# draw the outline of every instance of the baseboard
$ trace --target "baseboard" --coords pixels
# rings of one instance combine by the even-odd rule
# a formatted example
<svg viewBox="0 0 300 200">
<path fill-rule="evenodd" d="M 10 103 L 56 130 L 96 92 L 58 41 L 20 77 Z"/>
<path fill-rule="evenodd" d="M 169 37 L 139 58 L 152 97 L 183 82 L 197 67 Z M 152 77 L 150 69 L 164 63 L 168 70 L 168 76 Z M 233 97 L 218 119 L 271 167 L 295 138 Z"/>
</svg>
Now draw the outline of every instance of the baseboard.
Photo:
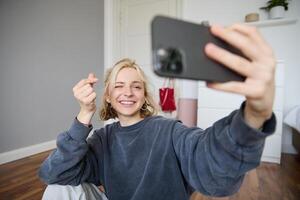
<svg viewBox="0 0 300 200">
<path fill-rule="evenodd" d="M 49 150 L 56 148 L 56 140 L 51 140 L 53 141 L 50 141 L 34 145 L 18 149 L 2 153 L 0 153 L 0 164 L 8 163 L 9 162 L 20 159 L 26 157 Z"/>
<path fill-rule="evenodd" d="M 280 164 L 280 160 L 281 162 L 280 157 L 276 157 L 266 156 L 262 156 L 261 161 L 265 162 L 274 163 Z"/>
</svg>

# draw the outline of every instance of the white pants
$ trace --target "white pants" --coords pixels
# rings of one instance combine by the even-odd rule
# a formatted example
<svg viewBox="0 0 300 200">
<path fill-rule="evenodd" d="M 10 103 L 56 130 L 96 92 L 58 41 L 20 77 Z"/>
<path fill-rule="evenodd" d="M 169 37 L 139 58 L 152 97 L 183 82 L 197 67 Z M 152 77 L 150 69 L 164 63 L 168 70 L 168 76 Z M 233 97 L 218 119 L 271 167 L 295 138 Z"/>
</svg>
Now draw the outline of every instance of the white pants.
<svg viewBox="0 0 300 200">
<path fill-rule="evenodd" d="M 43 195 L 42 200 L 108 200 L 104 193 L 101 192 L 95 185 L 88 183 L 84 183 L 82 184 L 77 186 L 63 185 L 48 185 Z"/>
</svg>

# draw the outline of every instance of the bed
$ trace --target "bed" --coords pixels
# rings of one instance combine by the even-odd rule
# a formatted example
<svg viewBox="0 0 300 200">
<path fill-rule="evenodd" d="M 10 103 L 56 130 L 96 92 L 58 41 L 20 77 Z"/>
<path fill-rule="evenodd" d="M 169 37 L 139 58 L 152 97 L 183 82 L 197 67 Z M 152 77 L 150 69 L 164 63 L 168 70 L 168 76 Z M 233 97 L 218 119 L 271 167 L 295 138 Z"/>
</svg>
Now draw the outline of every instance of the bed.
<svg viewBox="0 0 300 200">
<path fill-rule="evenodd" d="M 288 113 L 284 119 L 284 123 L 291 127 L 292 129 L 292 144 L 296 149 L 298 152 L 299 154 L 300 152 L 300 105 L 293 107 Z"/>
</svg>

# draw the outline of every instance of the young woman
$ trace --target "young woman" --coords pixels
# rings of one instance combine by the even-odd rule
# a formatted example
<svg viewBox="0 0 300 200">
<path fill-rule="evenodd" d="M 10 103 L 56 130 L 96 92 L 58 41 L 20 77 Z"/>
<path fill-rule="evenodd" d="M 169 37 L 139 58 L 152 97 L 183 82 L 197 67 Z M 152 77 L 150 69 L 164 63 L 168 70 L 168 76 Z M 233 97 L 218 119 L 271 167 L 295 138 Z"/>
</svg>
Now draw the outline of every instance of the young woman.
<svg viewBox="0 0 300 200">
<path fill-rule="evenodd" d="M 105 79 L 105 88 L 100 116 L 102 120 L 116 118 L 120 121 L 108 125 L 95 131 L 91 137 L 87 138 L 89 133 L 92 129 L 91 120 L 96 110 L 95 100 L 96 96 L 93 86 L 97 81 L 96 77 L 92 74 L 75 85 L 73 92 L 80 105 L 80 111 L 69 130 L 59 135 L 57 139 L 57 149 L 46 159 L 41 167 L 39 175 L 45 183 L 52 184 L 80 186 L 83 193 L 90 195 L 87 199 L 103 198 L 94 185 L 102 185 L 105 189 L 105 194 L 109 200 L 172 199 L 188 199 L 191 191 L 196 190 L 204 194 L 214 196 L 224 196 L 231 195 L 239 189 L 245 173 L 259 165 L 265 139 L 269 135 L 274 132 L 276 122 L 272 110 L 274 95 L 274 83 L 275 59 L 271 49 L 262 38 L 255 28 L 242 25 L 234 25 L 228 28 L 212 26 L 211 32 L 239 49 L 250 59 L 242 58 L 212 44 L 206 45 L 205 52 L 210 58 L 222 63 L 246 77 L 245 82 L 209 83 L 208 87 L 215 89 L 241 94 L 246 97 L 246 101 L 241 105 L 240 109 L 233 112 L 228 116 L 216 122 L 209 128 L 205 130 L 198 128 L 188 128 L 178 121 L 156 116 L 156 108 L 149 90 L 145 75 L 140 67 L 130 59 L 124 59 L 115 64 L 108 72 Z M 72 186 L 49 186 L 44 197 L 49 197 L 50 194 L 66 193 L 73 198 L 75 189 L 70 189 L 63 192 L 59 188 Z"/>
</svg>

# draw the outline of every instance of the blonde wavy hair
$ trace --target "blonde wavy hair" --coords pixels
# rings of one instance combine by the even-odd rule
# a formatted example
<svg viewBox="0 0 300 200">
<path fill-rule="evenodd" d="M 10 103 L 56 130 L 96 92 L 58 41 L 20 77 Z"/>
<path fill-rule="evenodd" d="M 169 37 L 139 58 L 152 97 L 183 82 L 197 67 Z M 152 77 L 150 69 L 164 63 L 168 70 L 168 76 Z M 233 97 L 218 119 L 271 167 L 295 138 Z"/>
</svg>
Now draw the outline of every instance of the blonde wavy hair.
<svg viewBox="0 0 300 200">
<path fill-rule="evenodd" d="M 144 90 L 145 102 L 142 107 L 140 111 L 140 114 L 142 118 L 143 118 L 157 114 L 158 107 L 153 99 L 149 89 L 149 83 L 146 76 L 140 66 L 135 63 L 135 61 L 128 58 L 124 58 L 124 59 L 119 60 L 113 67 L 108 69 L 106 72 L 104 82 L 104 92 L 103 92 L 99 114 L 101 120 L 107 120 L 115 118 L 118 118 L 117 113 L 110 103 L 107 102 L 107 100 L 109 89 L 109 85 L 115 83 L 116 79 L 117 76 L 120 71 L 125 68 L 131 68 L 135 69 L 138 73 L 144 85 Z"/>
</svg>

